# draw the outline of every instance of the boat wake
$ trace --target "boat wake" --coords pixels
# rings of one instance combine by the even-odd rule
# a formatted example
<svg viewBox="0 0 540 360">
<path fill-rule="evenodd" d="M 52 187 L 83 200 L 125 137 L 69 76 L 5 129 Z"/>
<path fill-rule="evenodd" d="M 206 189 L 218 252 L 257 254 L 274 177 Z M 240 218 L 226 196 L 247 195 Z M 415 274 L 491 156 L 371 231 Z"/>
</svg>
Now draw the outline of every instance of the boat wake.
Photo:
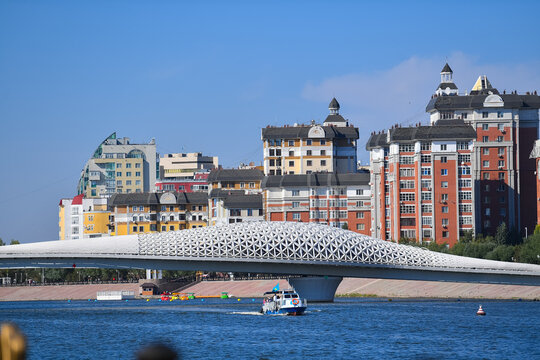
<svg viewBox="0 0 540 360">
<path fill-rule="evenodd" d="M 259 316 L 263 315 L 263 314 L 257 311 L 246 311 L 244 312 L 230 312 L 227 314 L 238 315 L 254 315 Z"/>
</svg>

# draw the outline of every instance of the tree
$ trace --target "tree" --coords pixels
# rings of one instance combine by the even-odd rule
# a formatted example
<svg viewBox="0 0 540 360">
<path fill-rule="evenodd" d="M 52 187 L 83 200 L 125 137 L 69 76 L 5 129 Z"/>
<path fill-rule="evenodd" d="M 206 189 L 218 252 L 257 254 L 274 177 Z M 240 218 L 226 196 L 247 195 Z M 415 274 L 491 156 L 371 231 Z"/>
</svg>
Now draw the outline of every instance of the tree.
<svg viewBox="0 0 540 360">
<path fill-rule="evenodd" d="M 1 237 L 0 239 L 0 246 L 4 246 L 5 244 L 2 239 Z"/>
<path fill-rule="evenodd" d="M 16 245 L 21 243 L 17 240 L 12 239 L 10 243 L 10 245 Z"/>
<path fill-rule="evenodd" d="M 344 223 L 341 228 L 345 230 L 348 230 L 348 223 Z"/>
<path fill-rule="evenodd" d="M 497 228 L 495 237 L 495 241 L 497 245 L 509 245 L 510 241 L 510 234 L 507 227 L 505 222 L 502 222 Z"/>
</svg>

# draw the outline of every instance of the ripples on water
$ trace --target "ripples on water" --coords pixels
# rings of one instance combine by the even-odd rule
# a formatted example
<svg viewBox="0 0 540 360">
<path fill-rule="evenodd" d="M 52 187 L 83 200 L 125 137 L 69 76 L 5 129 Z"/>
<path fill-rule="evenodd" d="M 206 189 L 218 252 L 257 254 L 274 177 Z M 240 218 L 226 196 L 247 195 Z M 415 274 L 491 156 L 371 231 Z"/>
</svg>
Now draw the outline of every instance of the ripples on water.
<svg viewBox="0 0 540 360">
<path fill-rule="evenodd" d="M 391 359 L 396 358 L 419 359 L 540 359 L 540 302 L 482 301 L 487 317 L 475 316 L 479 301 L 391 301 L 380 299 L 338 299 L 332 304 L 310 304 L 305 316 L 298 317 L 276 316 L 262 316 L 258 313 L 260 301 L 251 299 L 197 300 L 169 302 L 147 301 L 111 302 L 0 302 L 0 321 L 14 321 L 28 337 L 30 359 L 133 359 L 135 352 L 145 344 L 157 341 L 165 342 L 179 351 L 184 359 Z"/>
</svg>

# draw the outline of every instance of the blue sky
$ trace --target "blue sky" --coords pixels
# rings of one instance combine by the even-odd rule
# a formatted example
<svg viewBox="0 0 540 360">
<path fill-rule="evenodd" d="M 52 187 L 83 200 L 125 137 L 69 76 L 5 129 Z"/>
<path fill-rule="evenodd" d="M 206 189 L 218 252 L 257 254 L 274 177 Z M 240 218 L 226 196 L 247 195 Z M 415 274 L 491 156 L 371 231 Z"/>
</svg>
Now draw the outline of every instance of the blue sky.
<svg viewBox="0 0 540 360">
<path fill-rule="evenodd" d="M 155 137 L 159 153 L 199 151 L 218 156 L 225 167 L 237 166 L 241 162 L 262 162 L 261 127 L 324 120 L 328 112 L 327 106 L 333 95 L 341 102 L 341 113 L 360 129 L 359 159 L 366 164 L 368 156 L 363 147 L 371 131 L 384 129 L 398 122 L 406 125 L 427 120 L 424 108 L 439 82 L 439 71 L 447 60 L 452 67 L 459 90 L 470 90 L 478 75 L 485 74 L 496 88 L 523 92 L 540 88 L 540 29 L 537 24 L 540 5 L 534 1 L 371 2 L 349 1 L 248 2 L 112 1 L 42 2 L 0 1 L 0 170 L 0 238 L 25 242 L 51 240 L 58 238 L 58 203 L 60 198 L 74 196 L 81 168 L 100 141 L 114 131 L 137 142 L 146 142 Z"/>
</svg>

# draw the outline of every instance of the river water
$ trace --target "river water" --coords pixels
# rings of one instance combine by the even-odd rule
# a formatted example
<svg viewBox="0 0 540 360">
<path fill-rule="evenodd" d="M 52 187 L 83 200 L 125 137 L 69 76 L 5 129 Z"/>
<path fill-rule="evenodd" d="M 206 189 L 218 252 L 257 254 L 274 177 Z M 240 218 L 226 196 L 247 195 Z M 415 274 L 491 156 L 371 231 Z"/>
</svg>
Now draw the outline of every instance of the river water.
<svg viewBox="0 0 540 360">
<path fill-rule="evenodd" d="M 134 300 L 118 302 L 71 301 L 29 302 L 0 302 L 0 321 L 11 321 L 17 324 L 26 335 L 29 345 L 29 359 L 133 359 L 137 350 L 146 344 L 159 341 L 174 347 L 184 359 L 393 359 L 540 359 L 540 302 L 514 301 L 487 301 L 481 302 L 488 316 L 475 316 L 479 301 L 429 301 L 339 298 L 333 303 L 309 304 L 306 316 L 295 317 L 259 315 L 260 299 L 214 299 L 167 302 Z"/>
</svg>

